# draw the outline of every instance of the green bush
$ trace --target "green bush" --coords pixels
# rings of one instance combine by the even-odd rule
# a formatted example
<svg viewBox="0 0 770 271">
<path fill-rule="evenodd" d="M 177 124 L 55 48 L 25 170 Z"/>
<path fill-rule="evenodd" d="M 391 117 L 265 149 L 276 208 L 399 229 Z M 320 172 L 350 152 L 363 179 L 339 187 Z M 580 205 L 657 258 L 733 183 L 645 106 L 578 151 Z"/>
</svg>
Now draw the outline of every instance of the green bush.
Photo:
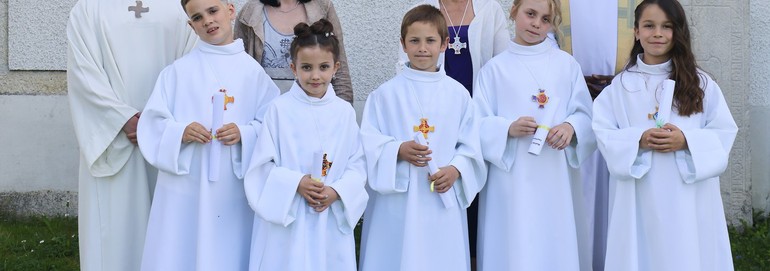
<svg viewBox="0 0 770 271">
<path fill-rule="evenodd" d="M 770 270 L 770 219 L 762 212 L 755 212 L 753 216 L 754 224 L 750 225 L 745 221 L 741 221 L 741 227 L 729 227 L 730 238 L 735 270 L 739 271 Z"/>
</svg>

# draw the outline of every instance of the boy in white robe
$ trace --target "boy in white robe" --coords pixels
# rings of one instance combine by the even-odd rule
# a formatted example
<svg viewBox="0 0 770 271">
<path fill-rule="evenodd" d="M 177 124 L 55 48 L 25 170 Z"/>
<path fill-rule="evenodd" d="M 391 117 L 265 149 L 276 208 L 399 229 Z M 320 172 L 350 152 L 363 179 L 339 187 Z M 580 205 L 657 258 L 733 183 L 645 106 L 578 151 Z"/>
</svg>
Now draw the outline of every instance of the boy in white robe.
<svg viewBox="0 0 770 271">
<path fill-rule="evenodd" d="M 475 107 L 467 90 L 437 67 L 438 54 L 446 49 L 448 41 L 446 23 L 440 11 L 429 5 L 421 5 L 407 12 L 401 26 L 401 43 L 410 60 L 409 65 L 394 78 L 383 84 L 369 95 L 364 111 L 361 132 L 369 176 L 368 188 L 371 196 L 364 219 L 360 265 L 360 270 L 470 270 L 467 229 L 466 209 L 484 183 L 486 170 L 479 147 Z M 414 142 L 415 136 L 426 138 L 427 146 Z M 428 163 L 435 163 L 438 172 L 429 172 Z"/>
<path fill-rule="evenodd" d="M 719 176 L 727 169 L 730 151 L 738 129 L 719 86 L 705 73 L 698 69 L 691 48 L 690 33 L 684 10 L 677 1 L 644 0 L 636 9 L 634 27 L 636 39 L 627 66 L 595 100 L 593 126 L 596 133 L 599 149 L 606 158 L 610 174 L 609 221 L 605 270 L 671 270 L 702 271 L 733 270 L 732 255 L 720 190 Z"/>
<path fill-rule="evenodd" d="M 481 113 L 481 143 L 483 156 L 490 164 L 486 187 L 480 192 L 479 225 L 478 270 L 591 270 L 590 261 L 581 261 L 579 255 L 581 249 L 578 237 L 580 227 L 575 206 L 573 187 L 580 184 L 579 166 L 595 149 L 595 138 L 591 129 L 591 99 L 579 65 L 572 56 L 544 41 L 551 29 L 556 29 L 561 18 L 557 3 L 552 0 L 516 0 L 511 11 L 511 17 L 516 23 L 516 34 L 507 51 L 495 57 L 482 68 L 476 82 L 474 98 Z M 537 155 L 529 152 L 535 132 L 540 129 L 547 129 L 546 144 Z M 553 111 L 551 119 L 546 119 L 546 111 Z"/>
<path fill-rule="evenodd" d="M 141 270 L 247 270 L 253 214 L 246 201 L 242 180 L 256 142 L 266 104 L 280 93 L 258 63 L 245 53 L 242 41 L 233 39 L 231 23 L 235 16 L 234 6 L 225 1 L 215 0 L 192 0 L 181 2 L 189 17 L 189 24 L 202 40 L 195 49 L 163 70 L 139 122 L 138 135 L 139 145 L 148 162 L 160 169 L 150 216 Z M 224 95 L 224 100 L 213 105 L 215 95 Z M 213 111 L 223 112 L 216 121 Z M 212 127 L 216 123 L 223 123 L 221 127 Z M 213 154 L 220 151 L 218 160 Z"/>
<path fill-rule="evenodd" d="M 67 66 L 68 95 L 73 122 L 79 145 L 80 161 L 78 184 L 78 235 L 80 251 L 80 269 L 86 271 L 97 270 L 136 271 L 140 266 L 150 208 L 151 196 L 157 170 L 146 163 L 136 143 L 136 128 L 140 113 L 151 93 L 159 72 L 166 66 L 189 51 L 198 39 L 186 25 L 186 16 L 177 3 L 165 1 L 147 3 L 137 12 L 127 11 L 141 5 L 142 1 L 80 0 L 72 8 L 67 26 L 68 57 Z"/>
<path fill-rule="evenodd" d="M 368 196 L 364 187 L 366 182 L 365 162 L 359 138 L 355 112 L 349 103 L 336 96 L 331 84 L 332 77 L 340 66 L 340 43 L 333 34 L 333 25 L 322 18 L 311 26 L 301 23 L 294 27 L 295 38 L 290 48 L 292 59 L 290 66 L 297 80 L 289 91 L 278 98 L 268 107 L 258 141 L 245 181 L 246 194 L 250 205 L 256 212 L 251 241 L 250 270 L 323 271 L 356 271 L 355 241 L 353 231 L 365 209 Z"/>
</svg>

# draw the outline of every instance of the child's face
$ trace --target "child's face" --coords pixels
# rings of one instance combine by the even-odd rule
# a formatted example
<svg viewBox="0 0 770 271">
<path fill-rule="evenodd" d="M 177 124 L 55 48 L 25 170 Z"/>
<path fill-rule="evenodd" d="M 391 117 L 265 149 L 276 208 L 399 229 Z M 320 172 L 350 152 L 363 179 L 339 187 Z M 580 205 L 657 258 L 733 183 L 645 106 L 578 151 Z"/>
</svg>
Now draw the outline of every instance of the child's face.
<svg viewBox="0 0 770 271">
<path fill-rule="evenodd" d="M 433 72 L 437 71 L 437 62 L 440 53 L 446 50 L 448 42 L 448 38 L 441 40 L 437 27 L 430 23 L 418 21 L 407 27 L 406 35 L 402 43 L 403 50 L 407 55 L 412 68 L 416 70 Z"/>
<path fill-rule="evenodd" d="M 539 44 L 546 38 L 548 33 L 552 31 L 552 17 L 548 0 L 523 0 L 518 8 L 513 18 L 515 22 L 515 35 L 514 42 L 515 42 L 521 45 L 529 46 Z"/>
<path fill-rule="evenodd" d="M 189 18 L 188 23 L 202 40 L 207 43 L 214 45 L 224 45 L 232 43 L 234 41 L 231 21 L 235 19 L 235 7 L 231 4 L 226 4 L 219 0 L 192 0 L 186 4 L 186 10 Z"/>
<path fill-rule="evenodd" d="M 672 41 L 673 33 L 673 24 L 661 8 L 656 4 L 650 4 L 643 10 L 638 24 L 638 28 L 635 29 L 635 38 L 640 41 L 641 45 L 644 50 L 643 59 L 644 63 L 652 65 L 663 63 L 669 59 L 669 53 L 673 45 Z"/>
<path fill-rule="evenodd" d="M 300 85 L 308 96 L 322 98 L 325 94 L 333 76 L 341 64 L 334 61 L 334 56 L 332 52 L 317 46 L 310 47 L 302 47 L 297 51 L 296 58 L 290 65 L 291 68 Z"/>
</svg>

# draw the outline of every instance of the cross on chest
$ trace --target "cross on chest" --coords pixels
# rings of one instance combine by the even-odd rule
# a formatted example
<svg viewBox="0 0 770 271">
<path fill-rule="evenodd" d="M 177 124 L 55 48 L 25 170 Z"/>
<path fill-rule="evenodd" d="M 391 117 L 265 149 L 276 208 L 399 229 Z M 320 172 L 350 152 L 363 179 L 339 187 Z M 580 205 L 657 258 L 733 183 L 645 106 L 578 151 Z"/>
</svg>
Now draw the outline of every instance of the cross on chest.
<svg viewBox="0 0 770 271">
<path fill-rule="evenodd" d="M 467 48 L 467 43 L 461 42 L 459 36 L 455 36 L 453 42 L 448 45 L 451 47 L 449 48 L 454 50 L 454 54 L 461 54 L 461 49 Z"/>
<path fill-rule="evenodd" d="M 137 18 L 141 18 L 141 13 L 144 13 L 149 12 L 149 7 L 143 7 L 143 5 L 142 1 L 136 1 L 136 6 L 129 6 L 128 9 L 129 12 L 133 11 L 135 13 L 135 17 Z"/>
<path fill-rule="evenodd" d="M 420 125 L 418 126 L 413 126 L 413 130 L 414 132 L 418 132 L 418 131 L 422 133 L 425 139 L 429 138 L 428 137 L 428 133 L 430 132 L 434 132 L 435 130 L 435 126 L 430 126 L 428 123 L 428 119 L 426 118 L 421 118 L 420 121 Z"/>
</svg>

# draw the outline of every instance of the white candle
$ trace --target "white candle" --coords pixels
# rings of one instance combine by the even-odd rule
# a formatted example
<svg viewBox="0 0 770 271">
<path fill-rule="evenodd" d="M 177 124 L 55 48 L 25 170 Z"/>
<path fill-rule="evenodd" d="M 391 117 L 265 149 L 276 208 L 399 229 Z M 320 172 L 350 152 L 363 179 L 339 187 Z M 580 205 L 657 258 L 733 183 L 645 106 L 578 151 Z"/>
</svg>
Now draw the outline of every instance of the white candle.
<svg viewBox="0 0 770 271">
<path fill-rule="evenodd" d="M 321 151 L 317 151 L 313 153 L 313 157 L 311 171 L 311 178 L 316 181 L 323 182 L 322 169 L 323 171 L 323 152 Z"/>
<path fill-rule="evenodd" d="M 217 139 L 216 130 L 222 127 L 223 123 L 223 117 L 225 109 L 225 93 L 218 91 L 216 91 L 213 96 L 212 102 L 213 106 L 212 123 L 211 128 L 212 136 L 212 140 L 209 145 L 210 149 L 209 166 L 209 181 L 218 181 L 220 170 L 220 161 L 221 151 L 223 146 L 221 142 Z"/>
<path fill-rule="evenodd" d="M 441 197 L 442 202 L 447 209 L 455 206 L 456 204 L 455 195 L 455 191 L 453 187 L 450 187 L 447 191 L 443 193 L 439 193 L 440 199 Z M 416 132 L 414 136 L 414 141 L 421 145 L 428 146 L 428 143 L 424 136 L 422 132 Z M 435 161 L 431 160 L 427 162 L 427 168 L 430 175 L 438 173 L 439 169 Z M 433 186 L 433 182 L 431 182 L 431 189 Z"/>
<path fill-rule="evenodd" d="M 662 86 L 661 95 L 662 95 L 658 110 L 658 115 L 656 119 L 656 127 L 660 128 L 668 122 L 670 121 L 673 103 L 673 98 L 675 85 L 675 81 L 669 79 L 665 79 Z"/>
<path fill-rule="evenodd" d="M 555 114 L 558 109 L 560 101 L 558 97 L 549 97 L 548 102 L 545 106 L 545 111 L 542 118 L 538 123 L 538 127 L 533 138 L 530 146 L 528 152 L 534 155 L 539 155 L 543 147 L 546 143 L 546 138 L 554 122 L 554 118 Z"/>
</svg>

